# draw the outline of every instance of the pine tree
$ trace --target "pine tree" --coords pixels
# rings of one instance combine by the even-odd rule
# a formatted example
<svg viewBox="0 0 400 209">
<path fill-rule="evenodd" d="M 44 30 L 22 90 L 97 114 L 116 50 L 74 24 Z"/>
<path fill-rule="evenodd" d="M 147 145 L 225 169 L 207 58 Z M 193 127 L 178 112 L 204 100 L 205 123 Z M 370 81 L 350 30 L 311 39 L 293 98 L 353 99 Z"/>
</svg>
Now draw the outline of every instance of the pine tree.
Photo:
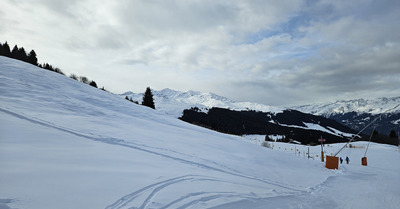
<svg viewBox="0 0 400 209">
<path fill-rule="evenodd" d="M 4 46 L 6 43 L 4 45 L 0 43 L 0 55 L 2 56 L 6 56 L 6 51 Z"/>
<path fill-rule="evenodd" d="M 27 59 L 28 57 L 24 48 L 22 47 L 18 49 L 18 52 L 17 59 L 21 61 L 27 62 L 29 60 Z"/>
<path fill-rule="evenodd" d="M 6 41 L 3 45 L 3 49 L 5 54 L 4 55 L 8 57 L 12 56 L 11 55 L 10 47 L 9 46 L 7 42 Z"/>
<path fill-rule="evenodd" d="M 50 64 L 46 63 L 44 63 L 42 67 L 42 68 L 50 71 L 54 71 L 54 69 Z"/>
<path fill-rule="evenodd" d="M 391 130 L 389 136 L 391 138 L 396 138 L 397 140 L 398 137 L 395 131 L 396 130 Z"/>
<path fill-rule="evenodd" d="M 18 47 L 19 46 L 15 45 L 11 52 L 10 57 L 16 59 L 18 59 Z"/>
<path fill-rule="evenodd" d="M 3 47 L 3 44 L 0 43 L 0 54 L 1 56 L 5 56 L 5 51 Z"/>
<path fill-rule="evenodd" d="M 38 61 L 37 56 L 34 50 L 31 50 L 28 55 L 27 60 L 28 62 L 36 66 L 38 65 Z"/>
<path fill-rule="evenodd" d="M 88 84 L 93 87 L 98 88 L 96 82 L 94 81 L 92 81 Z"/>
<path fill-rule="evenodd" d="M 142 105 L 147 106 L 151 108 L 155 109 L 155 106 L 152 92 L 151 91 L 150 87 L 147 87 L 145 92 L 143 96 L 143 98 Z"/>
<path fill-rule="evenodd" d="M 374 128 L 372 135 L 373 138 L 379 137 L 377 136 L 379 135 L 378 130 L 377 132 Z"/>
</svg>

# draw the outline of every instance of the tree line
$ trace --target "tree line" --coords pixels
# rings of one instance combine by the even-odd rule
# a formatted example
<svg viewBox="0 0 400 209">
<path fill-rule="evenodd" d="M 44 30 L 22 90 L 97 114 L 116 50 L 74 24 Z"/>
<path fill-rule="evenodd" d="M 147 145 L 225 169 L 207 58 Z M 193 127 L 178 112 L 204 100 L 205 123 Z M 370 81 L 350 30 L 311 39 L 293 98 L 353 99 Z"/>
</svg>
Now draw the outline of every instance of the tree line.
<svg viewBox="0 0 400 209">
<path fill-rule="evenodd" d="M 342 135 L 327 134 L 326 132 L 319 130 L 305 129 L 305 123 L 313 123 L 318 122 L 321 126 L 335 129 L 345 133 L 356 133 L 355 131 L 331 119 L 304 113 L 294 110 L 284 110 L 283 112 L 275 114 L 271 113 L 248 110 L 237 111 L 223 108 L 210 108 L 207 113 L 203 112 L 195 106 L 194 108 L 184 110 L 182 116 L 178 119 L 197 125 L 224 133 L 239 135 L 247 135 L 251 134 L 266 135 L 266 140 L 271 140 L 268 135 L 281 135 L 285 137 L 277 141 L 286 142 L 293 140 L 300 141 L 303 145 L 315 145 L 319 144 L 318 139 L 322 136 L 326 139 L 326 143 L 331 143 L 348 142 L 350 138 Z M 398 145 L 398 137 L 395 130 L 391 130 L 389 135 L 379 134 L 376 130 L 370 141 L 374 142 L 394 145 Z M 362 138 L 356 138 L 356 141 L 368 141 L 370 136 L 361 135 Z M 289 124 L 295 127 L 281 125 L 278 124 Z M 277 122 L 269 122 L 272 120 Z"/>
<path fill-rule="evenodd" d="M 28 54 L 23 47 L 18 47 L 16 44 L 11 51 L 10 47 L 6 40 L 5 44 L 0 43 L 0 56 L 3 56 L 22 61 L 39 67 L 43 69 L 58 73 L 65 76 L 62 70 L 47 63 L 39 64 L 38 61 L 36 52 L 32 49 Z M 154 99 L 150 87 L 147 87 L 143 97 L 142 105 L 147 106 L 153 109 L 155 109 Z M 97 83 L 93 80 L 91 80 L 84 76 L 77 76 L 76 74 L 72 74 L 68 77 L 75 80 L 89 85 L 93 87 L 98 88 Z M 138 102 L 134 101 L 130 98 L 126 97 L 126 99 L 137 104 L 139 104 Z M 104 87 L 99 89 L 106 91 Z"/>
<path fill-rule="evenodd" d="M 3 56 L 22 61 L 34 65 L 43 69 L 58 73 L 65 76 L 65 75 L 60 68 L 52 66 L 51 64 L 47 63 L 39 64 L 38 61 L 36 52 L 32 49 L 29 53 L 26 53 L 24 47 L 18 47 L 16 44 L 11 51 L 9 45 L 6 40 L 5 44 L 0 43 L 0 56 Z M 73 79 L 97 88 L 97 84 L 95 81 L 91 80 L 84 76 L 78 76 L 72 73 L 69 77 Z M 102 90 L 106 91 L 103 86 L 101 89 Z"/>
<path fill-rule="evenodd" d="M 26 53 L 24 47 L 18 47 L 16 44 L 11 51 L 10 48 L 7 42 L 7 41 L 3 44 L 0 43 L 0 55 L 19 60 L 25 62 L 29 63 L 42 68 L 48 70 L 59 73 L 65 75 L 59 68 L 56 68 L 51 65 L 47 63 L 39 64 L 38 61 L 36 52 L 32 49 L 29 53 Z"/>
<path fill-rule="evenodd" d="M 398 135 L 397 135 L 395 130 L 391 130 L 388 135 L 379 133 L 378 131 L 374 130 L 373 131 L 371 134 L 371 136 L 367 136 L 364 138 L 370 137 L 372 142 L 387 144 L 396 145 L 400 144 L 399 142 Z M 365 140 L 367 140 L 366 138 Z"/>
</svg>

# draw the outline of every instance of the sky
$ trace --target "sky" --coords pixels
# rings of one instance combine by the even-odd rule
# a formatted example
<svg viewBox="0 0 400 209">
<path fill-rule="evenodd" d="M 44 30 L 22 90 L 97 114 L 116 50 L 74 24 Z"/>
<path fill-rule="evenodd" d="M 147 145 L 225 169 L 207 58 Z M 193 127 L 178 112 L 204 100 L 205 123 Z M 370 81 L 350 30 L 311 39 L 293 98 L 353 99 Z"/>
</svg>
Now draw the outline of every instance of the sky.
<svg viewBox="0 0 400 209">
<path fill-rule="evenodd" d="M 305 0 L 269 0 L 238 1 L 232 0 L 145 0 L 141 1 L 127 0 L 2 0 L 0 11 L 0 43 L 7 41 L 11 48 L 16 44 L 28 51 L 34 48 L 40 63 L 46 62 L 61 69 L 68 77 L 72 73 L 94 80 L 98 85 L 114 93 L 123 93 L 127 91 L 144 92 L 147 86 L 157 90 L 168 88 L 180 91 L 194 90 L 204 92 L 212 92 L 236 101 L 255 102 L 275 106 L 287 106 L 350 99 L 400 96 L 400 0 Z"/>
</svg>

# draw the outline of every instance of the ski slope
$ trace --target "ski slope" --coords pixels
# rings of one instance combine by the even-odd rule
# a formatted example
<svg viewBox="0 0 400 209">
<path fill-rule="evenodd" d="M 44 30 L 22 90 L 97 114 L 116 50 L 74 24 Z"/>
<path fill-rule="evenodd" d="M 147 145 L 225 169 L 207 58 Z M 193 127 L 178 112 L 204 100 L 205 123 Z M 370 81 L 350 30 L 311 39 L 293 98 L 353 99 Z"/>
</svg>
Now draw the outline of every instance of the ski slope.
<svg viewBox="0 0 400 209">
<path fill-rule="evenodd" d="M 32 65 L 0 56 L 0 209 L 32 209 L 143 208 L 364 208 L 397 208 L 400 203 L 400 184 L 398 180 L 400 169 L 400 153 L 396 147 L 376 144 L 370 146 L 368 157 L 369 167 L 361 166 L 359 162 L 364 153 L 362 149 L 345 149 L 344 153 L 352 159 L 350 165 L 341 165 L 339 170 L 327 170 L 320 161 L 297 156 L 287 149 L 268 149 L 245 138 L 215 132 L 183 122 L 162 112 L 131 103 L 116 95 L 105 92 L 52 72 L 43 70 Z M 334 150 L 341 145 L 334 145 L 330 149 Z M 311 148 L 318 153 L 319 146 Z M 286 143 L 279 146 L 293 146 Z"/>
</svg>

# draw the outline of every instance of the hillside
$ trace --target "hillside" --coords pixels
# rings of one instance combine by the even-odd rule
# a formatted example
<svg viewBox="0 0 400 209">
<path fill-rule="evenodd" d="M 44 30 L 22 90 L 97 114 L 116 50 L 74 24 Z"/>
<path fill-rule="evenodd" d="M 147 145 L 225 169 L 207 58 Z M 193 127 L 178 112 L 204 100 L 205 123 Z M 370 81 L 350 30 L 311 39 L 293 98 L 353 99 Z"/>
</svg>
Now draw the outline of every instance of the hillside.
<svg viewBox="0 0 400 209">
<path fill-rule="evenodd" d="M 167 114 L 181 119 L 187 122 L 199 125 L 226 133 L 239 135 L 248 134 L 278 135 L 284 136 L 289 140 L 295 140 L 305 144 L 312 143 L 318 143 L 318 139 L 322 136 L 330 143 L 348 141 L 356 132 L 334 121 L 321 117 L 303 113 L 297 111 L 253 103 L 247 102 L 236 102 L 224 97 L 211 93 L 204 93 L 192 91 L 184 92 L 176 91 L 169 89 L 165 89 L 160 91 L 152 90 L 157 110 Z M 142 102 L 143 93 L 126 92 L 120 96 L 131 98 L 135 101 Z"/>
<path fill-rule="evenodd" d="M 326 143 L 348 142 L 351 138 L 359 139 L 360 137 L 355 135 L 356 133 L 348 127 L 344 126 L 333 120 L 328 119 L 321 116 L 315 116 L 310 114 L 306 114 L 295 110 L 285 110 L 279 113 L 248 111 L 237 111 L 220 108 L 211 108 L 206 114 L 195 108 L 189 110 L 185 110 L 183 116 L 179 118 L 190 123 L 203 126 L 208 128 L 226 133 L 241 135 L 256 134 L 271 137 L 278 135 L 283 137 L 287 141 L 297 141 L 303 144 L 319 144 L 318 140 L 322 137 L 326 139 Z"/>
<path fill-rule="evenodd" d="M 252 110 L 257 111 L 275 113 L 281 113 L 285 110 L 291 109 L 310 114 L 322 116 L 336 121 L 358 132 L 377 117 L 382 117 L 362 133 L 369 136 L 374 128 L 383 136 L 388 136 L 391 130 L 395 130 L 398 136 L 400 133 L 400 107 L 391 109 L 400 103 L 400 97 L 384 98 L 384 97 L 372 100 L 359 99 L 346 101 L 342 100 L 331 103 L 325 103 L 304 105 L 285 108 L 271 106 L 248 102 L 236 102 L 224 97 L 211 93 L 205 93 L 193 91 L 183 92 L 167 89 L 160 90 L 162 91 L 152 90 L 157 109 L 162 112 L 177 118 L 182 117 L 184 110 L 189 110 L 194 107 L 198 108 L 201 112 L 207 113 L 213 107 L 233 110 L 238 111 L 248 111 Z M 143 93 L 126 92 L 120 96 L 127 96 L 135 101 L 142 102 Z"/>
<path fill-rule="evenodd" d="M 367 100 L 363 99 L 351 100 L 346 101 L 342 100 L 333 103 L 313 104 L 290 107 L 289 109 L 297 110 L 304 113 L 323 116 L 336 121 L 358 132 L 374 120 L 375 118 L 380 117 L 372 126 L 366 128 L 362 133 L 368 136 L 374 129 L 380 133 L 381 137 L 387 137 L 392 129 L 400 136 L 400 128 L 399 124 L 400 118 L 400 107 L 392 109 L 400 103 L 400 97 L 387 98 L 383 97 L 381 98 Z M 224 97 L 211 93 L 203 93 L 194 91 L 182 92 L 169 89 L 165 89 L 160 91 L 153 90 L 155 101 L 160 111 L 178 118 L 182 116 L 185 109 L 188 110 L 194 107 L 205 113 L 210 109 L 214 107 L 223 108 L 238 111 L 248 111 L 252 110 L 265 112 L 280 113 L 287 109 L 278 107 L 274 107 L 250 102 L 236 102 Z M 143 94 L 139 93 L 128 92 L 121 95 L 131 97 L 136 101 L 141 101 Z"/>
<path fill-rule="evenodd" d="M 304 112 L 319 115 L 335 120 L 355 130 L 359 131 L 374 120 L 374 119 L 379 118 L 375 123 L 363 131 L 363 134 L 370 135 L 374 129 L 380 133 L 380 134 L 388 136 L 391 130 L 394 130 L 399 137 L 400 133 L 400 105 L 400 97 L 387 98 L 383 97 L 381 98 L 367 100 L 363 99 L 351 100 L 342 100 L 331 103 L 319 104 L 314 104 L 298 106 L 291 108 Z"/>
<path fill-rule="evenodd" d="M 228 108 L 234 110 L 256 110 L 266 112 L 280 112 L 284 109 L 278 107 L 274 107 L 266 105 L 248 102 L 237 102 L 229 99 L 225 97 L 220 96 L 213 93 L 204 93 L 196 91 L 189 91 L 185 92 L 177 91 L 166 88 L 160 91 L 152 90 L 157 109 L 169 115 L 171 115 L 177 118 L 182 116 L 183 110 L 193 108 L 191 107 L 196 107 L 200 109 L 205 112 L 214 107 L 224 108 Z M 125 92 L 127 93 L 122 94 L 123 97 L 127 96 L 133 100 L 140 102 L 142 101 L 143 93 Z"/>
<path fill-rule="evenodd" d="M 292 140 L 296 140 L 304 144 L 313 143 L 317 143 L 319 138 L 322 136 L 327 139 L 329 143 L 348 141 L 355 132 L 347 127 L 325 118 L 303 113 L 270 106 L 247 102 L 236 102 L 224 97 L 211 93 L 203 93 L 194 91 L 182 92 L 169 89 L 164 89 L 160 91 L 152 90 L 157 111 L 179 118 L 187 122 L 199 125 L 226 133 L 239 135 L 248 134 L 280 135 Z M 135 101 L 142 102 L 143 93 L 126 92 L 120 96 L 131 98 Z M 238 115 L 234 116 L 236 111 Z M 340 132 L 340 135 L 335 132 Z"/>
<path fill-rule="evenodd" d="M 152 109 L 126 101 L 120 96 L 105 92 L 56 73 L 41 69 L 29 64 L 6 58 L 0 56 L 0 209 L 68 209 L 105 208 L 109 209 L 124 208 L 327 208 L 397 208 L 400 203 L 400 194 L 398 180 L 400 154 L 395 146 L 372 144 L 369 151 L 369 167 L 359 165 L 360 153 L 348 149 L 343 153 L 352 159 L 351 164 L 340 166 L 339 170 L 327 170 L 320 161 L 305 158 L 248 143 L 239 137 L 220 133 L 192 125 Z M 341 145 L 334 146 L 335 151 Z"/>
</svg>

